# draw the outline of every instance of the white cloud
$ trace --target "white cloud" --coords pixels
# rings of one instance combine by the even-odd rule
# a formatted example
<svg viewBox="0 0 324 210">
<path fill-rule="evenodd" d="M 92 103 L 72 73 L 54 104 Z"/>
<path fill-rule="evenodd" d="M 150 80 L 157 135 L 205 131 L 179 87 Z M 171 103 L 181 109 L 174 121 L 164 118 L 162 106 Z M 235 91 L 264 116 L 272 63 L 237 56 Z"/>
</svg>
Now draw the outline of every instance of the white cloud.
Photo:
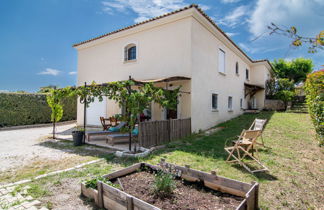
<svg viewBox="0 0 324 210">
<path fill-rule="evenodd" d="M 222 3 L 236 3 L 240 1 L 241 0 L 221 0 Z"/>
<path fill-rule="evenodd" d="M 258 36 L 262 34 L 267 31 L 267 27 L 272 22 L 280 26 L 296 26 L 300 33 L 305 36 L 313 36 L 321 30 L 323 30 L 323 27 L 324 17 L 323 13 L 324 9 L 324 0 L 286 0 L 282 1 L 264 0 L 258 0 L 255 7 L 249 20 L 249 30 L 254 36 Z"/>
<path fill-rule="evenodd" d="M 249 14 L 248 9 L 249 11 L 249 7 L 247 6 L 240 6 L 236 8 L 231 12 L 223 18 L 219 20 L 218 21 L 219 24 L 225 25 L 229 27 L 234 27 L 240 24 L 242 24 L 246 22 L 246 18 L 245 17 Z"/>
<path fill-rule="evenodd" d="M 126 13 L 130 10 L 130 11 L 134 12 L 138 15 L 134 20 L 135 22 L 139 22 L 173 11 L 181 8 L 187 5 L 183 0 L 142 0 L 138 1 L 132 0 L 114 0 L 112 1 L 103 1 L 102 3 L 103 7 L 103 11 L 109 14 L 114 14 L 114 11 Z M 203 10 L 207 10 L 211 7 L 204 5 L 199 5 Z"/>
<path fill-rule="evenodd" d="M 237 35 L 240 33 L 234 32 L 225 32 L 227 36 L 232 37 Z"/>
<path fill-rule="evenodd" d="M 40 72 L 37 74 L 42 75 L 48 75 L 57 76 L 61 71 L 56 69 L 48 68 L 46 68 L 45 71 Z"/>
<path fill-rule="evenodd" d="M 78 73 L 75 71 L 71 71 L 70 73 L 69 71 L 69 75 L 76 75 Z"/>
</svg>

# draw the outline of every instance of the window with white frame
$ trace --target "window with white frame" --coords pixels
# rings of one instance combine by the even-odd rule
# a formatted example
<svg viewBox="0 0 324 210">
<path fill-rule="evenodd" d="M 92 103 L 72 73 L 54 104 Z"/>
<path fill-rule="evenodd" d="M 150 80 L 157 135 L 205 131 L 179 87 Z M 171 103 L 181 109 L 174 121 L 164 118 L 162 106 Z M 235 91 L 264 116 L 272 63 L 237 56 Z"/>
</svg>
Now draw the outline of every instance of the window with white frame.
<svg viewBox="0 0 324 210">
<path fill-rule="evenodd" d="M 136 56 L 137 58 L 136 54 L 137 50 L 136 49 L 136 45 L 134 44 L 128 44 L 124 49 L 124 61 L 127 61 L 136 60 Z"/>
<path fill-rule="evenodd" d="M 241 97 L 240 102 L 240 107 L 242 110 L 243 106 L 243 99 Z"/>
<path fill-rule="evenodd" d="M 220 73 L 224 73 L 225 75 L 225 52 L 221 49 L 219 49 L 219 65 L 218 70 Z"/>
<path fill-rule="evenodd" d="M 228 99 L 228 110 L 232 110 L 233 106 L 232 101 L 233 103 L 233 99 L 232 96 L 229 96 Z"/>
<path fill-rule="evenodd" d="M 218 94 L 212 94 L 212 110 L 217 110 L 218 108 Z"/>
<path fill-rule="evenodd" d="M 235 72 L 238 76 L 239 72 L 239 64 L 240 63 L 236 62 L 235 68 Z"/>
</svg>

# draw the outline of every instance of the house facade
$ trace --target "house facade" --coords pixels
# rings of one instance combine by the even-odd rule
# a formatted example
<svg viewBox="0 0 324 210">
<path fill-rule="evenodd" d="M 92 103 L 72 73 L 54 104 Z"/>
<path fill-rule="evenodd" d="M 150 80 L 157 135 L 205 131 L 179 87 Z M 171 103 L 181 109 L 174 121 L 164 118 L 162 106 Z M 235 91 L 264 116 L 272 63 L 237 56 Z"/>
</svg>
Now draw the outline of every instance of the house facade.
<svg viewBox="0 0 324 210">
<path fill-rule="evenodd" d="M 169 118 L 186 118 L 191 117 L 193 131 L 203 130 L 242 114 L 245 109 L 262 109 L 265 101 L 265 81 L 270 78 L 271 66 L 267 60 L 254 61 L 250 58 L 220 29 L 212 22 L 208 16 L 194 4 L 180 10 L 86 41 L 74 45 L 78 52 L 78 85 L 80 86 L 87 82 L 105 83 L 115 81 L 127 80 L 130 76 L 136 80 L 147 81 L 154 81 L 156 85 L 170 89 L 181 86 L 181 93 L 178 106 L 176 111 L 163 110 L 157 103 L 150 106 L 151 120 L 161 120 Z M 99 124 L 99 116 L 107 117 L 121 112 L 121 108 L 113 101 L 105 99 L 102 103 L 93 102 L 87 110 L 87 124 Z M 78 104 L 77 123 L 83 125 L 83 105 Z"/>
</svg>

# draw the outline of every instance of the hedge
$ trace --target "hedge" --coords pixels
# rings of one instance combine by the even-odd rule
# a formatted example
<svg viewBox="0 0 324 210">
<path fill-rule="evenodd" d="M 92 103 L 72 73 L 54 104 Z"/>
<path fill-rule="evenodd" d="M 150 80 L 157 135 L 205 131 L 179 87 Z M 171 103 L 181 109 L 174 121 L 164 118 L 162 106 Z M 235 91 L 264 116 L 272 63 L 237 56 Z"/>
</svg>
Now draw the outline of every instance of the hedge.
<svg viewBox="0 0 324 210">
<path fill-rule="evenodd" d="M 0 127 L 37 124 L 47 123 L 51 123 L 51 110 L 46 101 L 46 94 L 42 94 L 8 93 L 0 93 Z M 76 120 L 77 101 L 76 97 L 70 97 L 64 99 L 63 103 L 64 109 L 63 117 L 61 121 Z"/>
<path fill-rule="evenodd" d="M 305 85 L 306 99 L 306 100 L 308 107 L 316 132 L 318 135 L 320 143 L 320 145 L 324 145 L 324 71 L 319 71 L 308 75 L 307 78 Z"/>
</svg>

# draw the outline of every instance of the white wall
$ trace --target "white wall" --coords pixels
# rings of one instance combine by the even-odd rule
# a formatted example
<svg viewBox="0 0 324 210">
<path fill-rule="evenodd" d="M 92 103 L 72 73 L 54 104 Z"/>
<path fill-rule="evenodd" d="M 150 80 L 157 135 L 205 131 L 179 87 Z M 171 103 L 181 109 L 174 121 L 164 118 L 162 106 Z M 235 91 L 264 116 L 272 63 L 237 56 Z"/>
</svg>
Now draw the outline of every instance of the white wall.
<svg viewBox="0 0 324 210">
<path fill-rule="evenodd" d="M 240 107 L 240 99 L 243 98 L 243 107 L 246 108 L 246 102 L 244 99 L 245 68 L 250 68 L 246 62 L 239 57 L 195 19 L 192 20 L 192 66 L 191 95 L 192 102 L 191 106 L 192 120 L 192 130 L 197 131 L 200 129 L 206 129 L 243 113 Z M 220 47 L 225 53 L 226 62 L 225 67 L 225 74 L 218 73 L 218 55 Z M 218 111 L 212 111 L 212 93 L 218 94 Z M 233 96 L 233 111 L 228 111 L 228 96 Z M 239 74 L 236 76 L 235 69 L 236 60 L 239 62 Z"/>
<path fill-rule="evenodd" d="M 163 24 L 159 26 L 131 34 L 127 36 L 114 39 L 89 47 L 78 49 L 78 85 L 83 85 L 85 82 L 90 83 L 93 81 L 100 83 L 115 81 L 127 80 L 130 74 L 134 79 L 155 79 L 176 76 L 184 76 L 191 77 L 190 72 L 190 36 L 191 18 L 187 17 L 173 22 L 169 24 Z M 124 47 L 130 43 L 135 43 L 137 47 L 137 58 L 136 62 L 124 63 Z M 78 103 L 78 124 L 83 124 L 83 106 Z M 107 113 L 110 114 L 109 107 L 107 107 Z"/>
</svg>

